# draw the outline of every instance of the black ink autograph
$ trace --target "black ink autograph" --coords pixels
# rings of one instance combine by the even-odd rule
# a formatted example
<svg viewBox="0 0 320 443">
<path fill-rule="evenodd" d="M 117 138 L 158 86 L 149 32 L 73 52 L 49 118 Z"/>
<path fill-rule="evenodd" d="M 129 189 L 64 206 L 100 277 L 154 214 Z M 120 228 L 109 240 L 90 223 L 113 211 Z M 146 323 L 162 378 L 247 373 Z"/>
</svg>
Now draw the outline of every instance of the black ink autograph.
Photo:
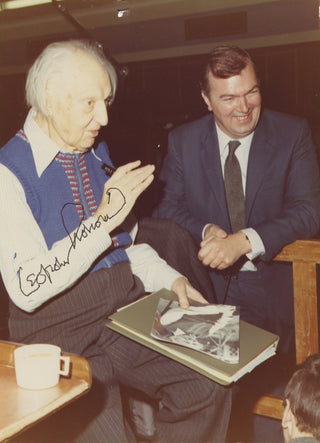
<svg viewBox="0 0 320 443">
<path fill-rule="evenodd" d="M 58 271 L 64 267 L 70 264 L 70 256 L 72 251 L 76 249 L 77 244 L 79 243 L 95 230 L 101 228 L 102 222 L 106 222 L 116 216 L 126 204 L 126 200 L 124 195 L 119 188 L 111 187 L 107 189 L 106 194 L 108 198 L 107 204 L 110 205 L 111 201 L 113 201 L 115 197 L 115 193 L 119 193 L 120 195 L 118 207 L 108 214 L 99 216 L 96 221 L 88 226 L 84 225 L 82 220 L 78 226 L 71 234 L 67 228 L 65 222 L 64 214 L 66 209 L 71 206 L 76 206 L 76 203 L 66 203 L 61 210 L 61 217 L 63 226 L 67 233 L 71 243 L 70 247 L 64 260 L 59 260 L 56 256 L 53 264 L 46 265 L 41 264 L 38 273 L 31 273 L 24 277 L 23 274 L 23 269 L 20 265 L 18 271 L 19 284 L 22 295 L 29 296 L 38 290 L 41 286 L 47 282 L 52 283 L 51 274 Z M 24 287 L 28 288 L 30 290 L 22 288 Z"/>
</svg>

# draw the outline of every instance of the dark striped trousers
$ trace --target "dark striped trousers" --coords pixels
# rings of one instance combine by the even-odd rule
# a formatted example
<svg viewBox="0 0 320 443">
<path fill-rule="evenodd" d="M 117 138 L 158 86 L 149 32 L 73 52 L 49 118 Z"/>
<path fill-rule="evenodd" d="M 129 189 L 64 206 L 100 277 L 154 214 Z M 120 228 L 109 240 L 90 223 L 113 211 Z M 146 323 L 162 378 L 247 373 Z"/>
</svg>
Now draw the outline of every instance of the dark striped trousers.
<svg viewBox="0 0 320 443">
<path fill-rule="evenodd" d="M 23 312 L 11 303 L 9 326 L 11 340 L 26 343 L 43 342 L 57 344 L 66 352 L 72 352 L 82 355 L 89 361 L 93 375 L 93 385 L 91 391 L 83 397 L 23 435 L 15 441 L 42 442 L 55 442 L 122 443 L 136 441 L 133 432 L 127 424 L 123 414 L 122 400 L 119 386 L 123 385 L 140 390 L 150 398 L 159 402 L 160 407 L 156 417 L 157 441 L 164 443 L 200 443 L 205 442 L 224 443 L 231 409 L 231 390 L 221 386 L 194 371 L 116 333 L 105 326 L 108 316 L 118 308 L 136 299 L 144 293 L 143 286 L 139 279 L 133 276 L 128 263 L 121 263 L 108 269 L 89 274 L 83 278 L 71 289 L 56 297 L 31 314 Z"/>
</svg>

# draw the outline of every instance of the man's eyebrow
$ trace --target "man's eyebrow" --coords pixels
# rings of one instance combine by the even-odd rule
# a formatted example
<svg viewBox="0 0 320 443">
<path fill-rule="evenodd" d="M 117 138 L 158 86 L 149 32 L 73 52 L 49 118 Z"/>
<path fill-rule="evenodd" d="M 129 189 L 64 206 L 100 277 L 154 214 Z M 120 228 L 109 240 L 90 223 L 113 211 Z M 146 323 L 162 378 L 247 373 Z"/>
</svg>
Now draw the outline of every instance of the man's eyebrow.
<svg viewBox="0 0 320 443">
<path fill-rule="evenodd" d="M 248 92 L 249 93 L 255 90 L 256 89 L 260 89 L 259 84 L 257 84 L 253 86 Z"/>
<path fill-rule="evenodd" d="M 94 96 L 90 95 L 89 96 L 87 92 L 80 95 L 79 93 L 78 99 L 81 101 L 92 100 L 94 100 Z"/>
<path fill-rule="evenodd" d="M 235 97 L 235 94 L 223 94 L 219 96 L 221 97 L 219 98 L 230 98 L 228 97 L 232 98 L 230 97 Z"/>
<path fill-rule="evenodd" d="M 222 94 L 221 96 L 220 94 L 220 98 L 227 98 L 236 97 L 239 95 L 233 94 Z M 258 84 L 255 85 L 248 91 L 243 95 L 246 95 L 252 92 L 257 89 L 260 89 Z"/>
</svg>

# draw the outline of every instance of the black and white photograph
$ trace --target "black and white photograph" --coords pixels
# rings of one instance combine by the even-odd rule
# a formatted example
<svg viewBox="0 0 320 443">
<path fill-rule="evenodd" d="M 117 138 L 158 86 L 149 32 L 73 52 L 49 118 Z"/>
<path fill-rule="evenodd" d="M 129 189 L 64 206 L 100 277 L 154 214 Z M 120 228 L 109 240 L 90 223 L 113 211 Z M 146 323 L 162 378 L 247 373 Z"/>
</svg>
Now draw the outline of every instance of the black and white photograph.
<svg viewBox="0 0 320 443">
<path fill-rule="evenodd" d="M 235 306 L 207 304 L 199 306 L 191 306 L 187 309 L 181 308 L 178 302 L 160 299 L 151 333 L 151 336 L 157 339 L 170 342 L 191 348 L 208 354 L 225 362 L 235 364 L 239 363 L 239 308 Z"/>
</svg>

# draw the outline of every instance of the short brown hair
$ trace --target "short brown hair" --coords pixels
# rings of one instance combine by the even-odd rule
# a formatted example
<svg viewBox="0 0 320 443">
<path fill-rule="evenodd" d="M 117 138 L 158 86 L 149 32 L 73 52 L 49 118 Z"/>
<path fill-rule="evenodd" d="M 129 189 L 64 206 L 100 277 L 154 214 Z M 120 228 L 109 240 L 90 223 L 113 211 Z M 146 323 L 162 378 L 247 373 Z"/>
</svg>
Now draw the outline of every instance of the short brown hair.
<svg viewBox="0 0 320 443">
<path fill-rule="evenodd" d="M 305 362 L 301 366 L 293 375 L 285 388 L 284 399 L 290 401 L 290 408 L 297 421 L 297 428 L 302 432 L 306 432 L 310 433 L 316 438 L 320 440 L 320 354 L 316 354 L 307 358 Z"/>
<path fill-rule="evenodd" d="M 211 72 L 213 76 L 224 79 L 237 75 L 250 63 L 251 63 L 254 68 L 256 75 L 257 75 L 255 66 L 249 54 L 244 50 L 236 46 L 221 45 L 216 47 L 210 52 L 200 85 L 201 85 L 201 89 L 207 96 L 209 92 L 208 75 Z"/>
</svg>

